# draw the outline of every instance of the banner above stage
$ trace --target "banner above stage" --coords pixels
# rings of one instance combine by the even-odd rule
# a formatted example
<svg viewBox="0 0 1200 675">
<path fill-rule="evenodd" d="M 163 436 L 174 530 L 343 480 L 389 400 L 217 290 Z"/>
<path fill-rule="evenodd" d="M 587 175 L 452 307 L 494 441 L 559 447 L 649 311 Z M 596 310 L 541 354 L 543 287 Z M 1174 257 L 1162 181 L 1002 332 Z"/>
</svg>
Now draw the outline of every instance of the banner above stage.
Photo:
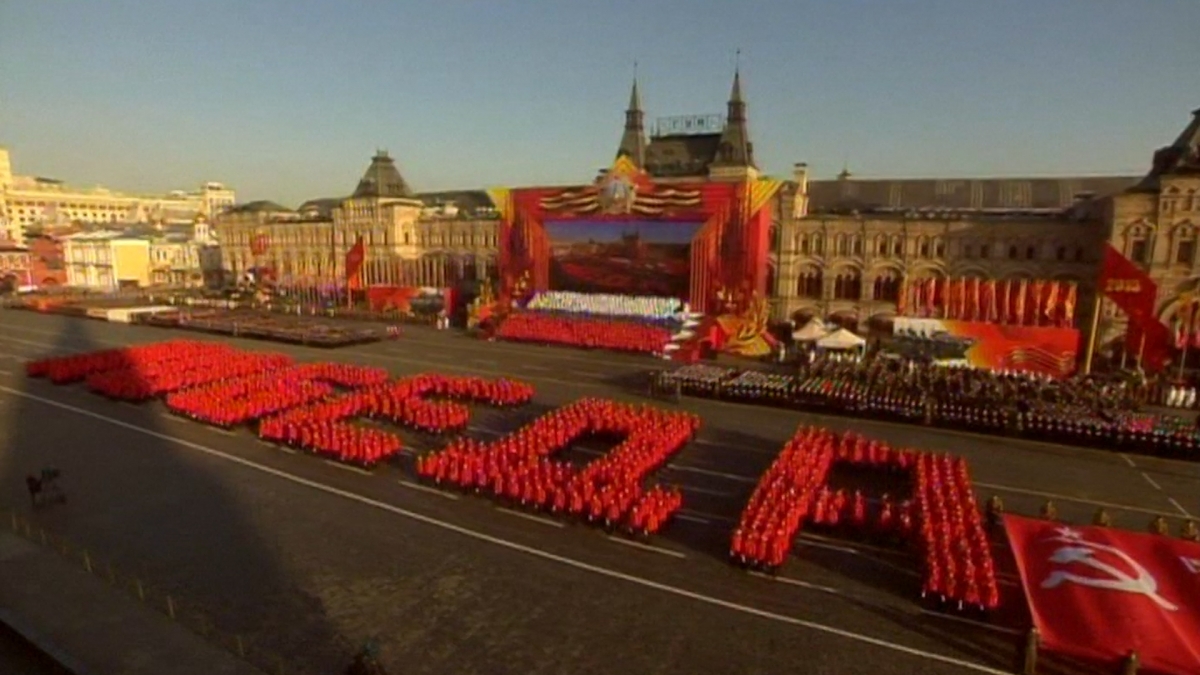
<svg viewBox="0 0 1200 675">
<path fill-rule="evenodd" d="M 1032 616 L 1047 650 L 1106 664 L 1116 663 L 1135 651 L 1143 668 L 1154 673 L 1200 673 L 1200 544 L 1158 535 L 1141 534 L 1107 527 L 1072 527 L 1061 523 L 1005 515 L 1005 525 L 1017 562 Z"/>
</svg>

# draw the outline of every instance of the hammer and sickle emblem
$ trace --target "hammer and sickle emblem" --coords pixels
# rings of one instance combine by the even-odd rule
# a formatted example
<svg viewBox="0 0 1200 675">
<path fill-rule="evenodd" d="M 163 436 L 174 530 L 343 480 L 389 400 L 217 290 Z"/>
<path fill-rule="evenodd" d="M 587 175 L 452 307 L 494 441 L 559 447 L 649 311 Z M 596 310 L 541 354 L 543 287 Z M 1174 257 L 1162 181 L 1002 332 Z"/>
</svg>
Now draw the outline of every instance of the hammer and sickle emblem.
<svg viewBox="0 0 1200 675">
<path fill-rule="evenodd" d="M 1200 574 L 1200 558 L 1189 558 L 1181 556 L 1180 559 L 1186 568 L 1193 574 Z"/>
<path fill-rule="evenodd" d="M 1041 584 L 1042 588 L 1055 588 L 1065 582 L 1069 582 L 1085 586 L 1145 595 L 1166 611 L 1178 611 L 1178 606 L 1159 595 L 1156 579 L 1143 566 L 1120 549 L 1095 542 L 1089 542 L 1073 537 L 1056 537 L 1051 540 L 1067 542 L 1074 545 L 1059 547 L 1050 558 L 1051 562 L 1062 564 L 1077 563 L 1107 574 L 1107 579 L 1075 574 L 1064 570 L 1054 570 Z M 1137 576 L 1132 576 L 1117 568 L 1094 558 L 1095 551 L 1107 551 L 1119 557 L 1135 571 Z"/>
</svg>

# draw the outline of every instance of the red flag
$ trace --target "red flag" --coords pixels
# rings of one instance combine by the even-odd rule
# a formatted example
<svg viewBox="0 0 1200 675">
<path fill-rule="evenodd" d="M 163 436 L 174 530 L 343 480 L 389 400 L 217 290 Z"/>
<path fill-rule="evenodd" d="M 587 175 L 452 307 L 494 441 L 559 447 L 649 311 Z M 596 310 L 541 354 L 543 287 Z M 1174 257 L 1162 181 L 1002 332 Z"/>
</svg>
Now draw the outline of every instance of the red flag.
<svg viewBox="0 0 1200 675">
<path fill-rule="evenodd" d="M 1055 316 L 1057 314 L 1059 298 L 1059 290 L 1060 282 L 1054 281 L 1047 282 L 1048 290 L 1046 296 L 1045 308 L 1044 310 L 1046 319 L 1053 325 Z"/>
<path fill-rule="evenodd" d="M 927 316 L 932 316 L 936 307 L 937 295 L 937 279 L 932 277 L 926 280 L 926 285 L 925 296 Z"/>
<path fill-rule="evenodd" d="M 983 313 L 981 303 L 981 287 L 982 281 L 978 278 L 974 278 L 972 281 L 972 319 L 977 321 L 980 320 Z"/>
<path fill-rule="evenodd" d="M 997 280 L 990 279 L 985 282 L 985 294 L 987 298 L 987 312 L 984 319 L 989 322 L 995 322 L 998 320 L 997 301 L 998 292 L 997 285 Z"/>
<path fill-rule="evenodd" d="M 1157 295 L 1157 285 L 1141 267 L 1124 256 L 1110 245 L 1106 245 L 1104 260 L 1100 271 L 1099 290 L 1126 313 L 1130 327 L 1126 332 L 1126 349 L 1135 353 L 1140 352 L 1144 354 L 1143 365 L 1150 371 L 1157 371 L 1168 358 L 1172 337 L 1171 331 L 1154 313 Z"/>
<path fill-rule="evenodd" d="M 1002 280 L 1002 285 L 999 320 L 1003 324 L 1007 323 L 1010 315 L 1011 302 L 1010 299 L 1012 282 L 1009 280 Z"/>
<path fill-rule="evenodd" d="M 1200 673 L 1200 544 L 1166 536 L 1136 533 L 1108 527 L 1073 527 L 1056 522 L 1006 515 L 1005 524 L 1034 621 L 1046 650 L 1111 665 L 1135 650 L 1145 671 L 1168 673 Z"/>
<path fill-rule="evenodd" d="M 907 296 L 909 292 L 909 287 L 907 277 L 901 277 L 899 284 L 899 292 L 897 298 L 897 316 L 904 316 L 908 307 L 908 300 Z"/>
<path fill-rule="evenodd" d="M 365 249 L 362 236 L 358 236 L 354 245 L 346 254 L 345 263 L 346 277 L 347 287 L 352 290 L 356 290 L 362 288 L 362 270 L 365 259 Z"/>
<path fill-rule="evenodd" d="M 1069 282 L 1066 297 L 1063 302 L 1063 311 L 1062 324 L 1069 327 L 1073 324 L 1074 320 L 1075 308 L 1077 300 L 1077 282 Z"/>
<path fill-rule="evenodd" d="M 1193 347 L 1200 348 L 1200 307 L 1193 303 L 1190 303 L 1188 313 L 1191 319 L 1190 326 L 1187 330 L 1190 330 L 1190 337 Z"/>
</svg>

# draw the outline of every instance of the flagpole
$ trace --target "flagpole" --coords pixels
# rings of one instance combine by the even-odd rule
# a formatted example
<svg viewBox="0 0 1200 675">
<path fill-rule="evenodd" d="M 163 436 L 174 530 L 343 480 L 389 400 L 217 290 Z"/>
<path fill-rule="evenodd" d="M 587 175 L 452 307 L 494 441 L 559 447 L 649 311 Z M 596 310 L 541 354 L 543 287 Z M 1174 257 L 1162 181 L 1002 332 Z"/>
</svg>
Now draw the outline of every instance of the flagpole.
<svg viewBox="0 0 1200 675">
<path fill-rule="evenodd" d="M 1136 362 L 1138 370 L 1141 370 L 1144 353 L 1144 349 L 1146 341 L 1146 333 L 1144 329 L 1141 332 L 1139 344 L 1139 348 Z"/>
<path fill-rule="evenodd" d="M 1181 381 L 1184 376 L 1186 360 L 1188 355 L 1189 347 L 1192 337 L 1190 332 L 1184 332 L 1185 338 L 1178 371 L 1178 376 Z"/>
<path fill-rule="evenodd" d="M 1085 355 L 1084 370 L 1084 376 L 1091 373 L 1096 344 L 1098 337 L 1098 327 L 1101 314 L 1102 304 L 1105 301 L 1103 297 L 1098 291 L 1094 303 L 1089 335 L 1089 339 Z"/>
</svg>

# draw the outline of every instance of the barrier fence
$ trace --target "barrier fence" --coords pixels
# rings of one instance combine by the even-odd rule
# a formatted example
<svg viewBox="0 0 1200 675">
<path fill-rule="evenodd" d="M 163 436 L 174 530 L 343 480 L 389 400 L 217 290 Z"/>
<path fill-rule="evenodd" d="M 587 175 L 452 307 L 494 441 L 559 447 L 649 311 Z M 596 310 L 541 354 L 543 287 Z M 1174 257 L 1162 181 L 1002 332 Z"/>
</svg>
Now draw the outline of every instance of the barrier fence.
<svg viewBox="0 0 1200 675">
<path fill-rule="evenodd" d="M 210 643 L 220 647 L 268 675 L 317 675 L 323 672 L 307 660 L 302 660 L 296 655 L 288 656 L 267 647 L 248 635 L 223 631 L 213 616 L 200 603 L 159 586 L 144 578 L 126 571 L 59 535 L 47 531 L 19 512 L 8 511 L 5 518 L 12 532 L 31 542 L 53 551 L 145 605 L 158 611 L 172 621 L 187 628 Z M 347 641 L 339 638 L 338 644 L 329 645 L 330 653 L 320 655 L 319 662 L 349 664 L 356 651 Z M 311 643 L 305 643 L 305 648 L 311 648 Z"/>
</svg>

